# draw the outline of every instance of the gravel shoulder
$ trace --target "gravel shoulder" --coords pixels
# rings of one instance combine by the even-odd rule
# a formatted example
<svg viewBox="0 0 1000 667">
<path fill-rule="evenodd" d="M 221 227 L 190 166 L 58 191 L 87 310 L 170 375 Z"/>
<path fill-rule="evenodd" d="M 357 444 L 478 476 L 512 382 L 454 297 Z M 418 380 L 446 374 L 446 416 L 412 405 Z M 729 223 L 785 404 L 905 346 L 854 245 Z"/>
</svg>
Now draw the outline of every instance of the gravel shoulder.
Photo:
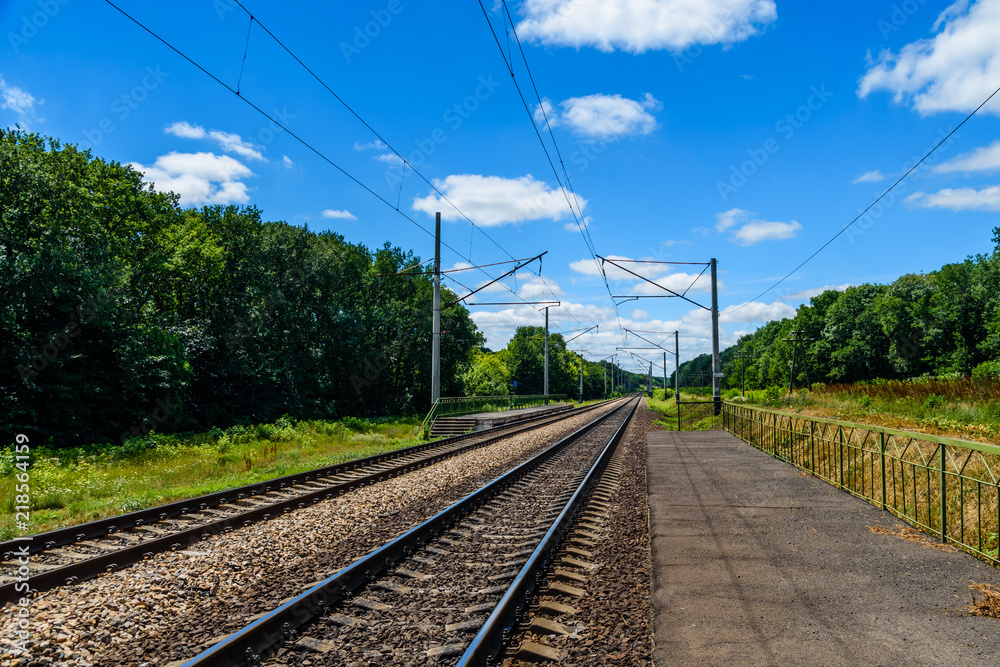
<svg viewBox="0 0 1000 667">
<path fill-rule="evenodd" d="M 516 637 L 516 641 L 536 643 L 556 649 L 560 653 L 559 665 L 563 667 L 585 667 L 598 666 L 645 667 L 652 664 L 651 554 L 646 495 L 646 432 L 659 428 L 653 423 L 660 415 L 647 409 L 644 399 L 619 445 L 622 459 L 620 482 L 608 502 L 610 509 L 601 539 L 587 549 L 593 556 L 585 558 L 600 567 L 587 575 L 586 581 L 577 584 L 586 594 L 569 602 L 577 613 L 553 619 L 572 628 L 573 633 L 563 636 L 537 634 L 527 630 Z M 503 667 L 538 667 L 536 662 L 507 658 Z"/>
<path fill-rule="evenodd" d="M 871 525 L 897 531 L 907 525 L 878 509 L 753 448 L 729 434 L 720 432 L 649 433 L 648 444 L 649 500 L 652 520 L 653 600 L 655 627 L 655 665 L 982 665 L 995 664 L 1000 642 L 1000 621 L 968 615 L 964 610 L 970 599 L 969 583 L 1000 584 L 1000 571 L 953 548 L 871 532 Z"/>
</svg>

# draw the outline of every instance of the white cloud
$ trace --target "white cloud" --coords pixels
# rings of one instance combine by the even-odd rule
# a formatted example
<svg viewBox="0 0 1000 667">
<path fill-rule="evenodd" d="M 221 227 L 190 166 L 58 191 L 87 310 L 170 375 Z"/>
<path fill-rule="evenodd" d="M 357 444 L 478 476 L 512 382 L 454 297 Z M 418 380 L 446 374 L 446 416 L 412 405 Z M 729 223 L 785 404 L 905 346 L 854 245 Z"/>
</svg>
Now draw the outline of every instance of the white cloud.
<svg viewBox="0 0 1000 667">
<path fill-rule="evenodd" d="M 630 316 L 634 320 L 644 320 L 648 319 L 649 315 L 647 311 L 642 309 L 635 309 Z"/>
<path fill-rule="evenodd" d="M 291 168 L 294 166 L 294 162 L 286 155 L 285 154 L 282 158 L 282 164 L 287 168 Z"/>
<path fill-rule="evenodd" d="M 545 44 L 576 47 L 591 46 L 603 51 L 621 50 L 636 53 L 652 50 L 680 51 L 694 44 L 734 44 L 756 34 L 762 26 L 774 21 L 777 15 L 774 0 L 526 0 L 522 10 L 526 18 L 516 28 L 521 35 Z"/>
<path fill-rule="evenodd" d="M 738 208 L 734 208 L 716 215 L 716 228 L 720 233 L 739 223 L 747 221 L 751 218 L 751 212 Z"/>
<path fill-rule="evenodd" d="M 797 221 L 785 222 L 776 222 L 766 221 L 754 218 L 752 212 L 742 209 L 734 208 L 716 215 L 716 231 L 725 232 L 736 227 L 729 240 L 735 241 L 744 246 L 753 245 L 761 241 L 787 239 L 795 237 L 802 227 Z M 691 231 L 709 233 L 707 229 L 699 228 Z"/>
<path fill-rule="evenodd" d="M 1000 78 L 1000 41 L 996 38 L 1000 29 L 1000 0 L 982 0 L 971 4 L 966 0 L 959 0 L 941 14 L 934 26 L 937 35 L 907 44 L 897 53 L 885 50 L 874 60 L 869 57 L 869 69 L 860 81 L 858 95 L 862 98 L 875 91 L 883 90 L 892 93 L 895 103 L 909 102 L 922 115 L 945 111 L 970 111 L 979 106 L 989 93 L 995 89 Z M 1000 114 L 1000 105 L 994 103 L 983 108 Z"/>
<path fill-rule="evenodd" d="M 550 124 L 554 126 L 562 124 L 568 125 L 576 135 L 588 138 L 617 139 L 632 136 L 647 135 L 656 128 L 656 118 L 649 112 L 661 109 L 663 105 L 647 92 L 644 99 L 636 101 L 617 95 L 596 94 L 587 96 L 570 98 L 560 103 L 556 109 L 547 99 L 542 101 Z M 535 109 L 535 117 L 540 123 L 544 122 L 540 107 Z"/>
<path fill-rule="evenodd" d="M 249 199 L 247 186 L 239 180 L 255 175 L 250 169 L 232 157 L 217 155 L 209 152 L 189 153 L 172 152 L 157 158 L 153 165 L 147 166 L 137 163 L 129 163 L 132 168 L 143 173 L 145 182 L 154 183 L 158 191 L 172 191 L 178 194 L 182 205 L 191 206 L 238 203 L 246 203 Z"/>
<path fill-rule="evenodd" d="M 243 140 L 238 134 L 225 132 L 216 130 L 209 131 L 209 138 L 216 142 L 225 151 L 234 153 L 248 159 L 259 160 L 264 160 L 263 154 L 252 144 Z"/>
<path fill-rule="evenodd" d="M 439 210 L 444 220 L 459 220 L 462 216 L 455 208 L 456 206 L 478 224 L 486 227 L 543 219 L 558 220 L 571 215 L 566 200 L 567 194 L 563 188 L 549 189 L 545 183 L 535 179 L 530 175 L 512 179 L 472 174 L 449 175 L 443 180 L 435 179 L 434 184 L 455 206 L 448 204 L 434 194 L 414 200 L 413 208 L 432 215 Z M 581 208 L 586 205 L 586 200 L 576 195 Z"/>
<path fill-rule="evenodd" d="M 925 208 L 942 208 L 957 211 L 961 210 L 974 211 L 1000 211 L 1000 186 L 989 186 L 979 190 L 972 188 L 943 189 L 933 194 L 918 192 L 906 198 L 905 202 Z"/>
<path fill-rule="evenodd" d="M 940 173 L 988 171 L 1000 169 L 1000 141 L 996 141 L 988 146 L 978 148 L 971 152 L 962 154 L 953 159 L 936 166 L 933 171 Z"/>
<path fill-rule="evenodd" d="M 592 218 L 588 216 L 583 219 L 579 224 L 576 219 L 564 224 L 564 229 L 569 232 L 581 232 L 581 227 L 585 230 L 591 225 Z"/>
<path fill-rule="evenodd" d="M 544 312 L 539 310 L 534 306 L 525 306 L 472 308 L 471 315 L 479 330 L 483 332 L 488 346 L 492 349 L 499 349 L 507 344 L 518 326 L 544 326 Z M 575 329 L 580 327 L 580 322 L 589 323 L 600 323 L 602 331 L 607 326 L 608 335 L 601 332 L 600 337 L 606 336 L 613 351 L 616 337 L 620 342 L 614 308 L 606 308 L 591 304 L 574 303 L 563 301 L 561 306 L 550 309 L 549 323 L 552 333 L 561 329 Z M 571 344 L 574 349 L 591 348 L 591 341 L 597 337 L 595 332 L 583 335 Z"/>
<path fill-rule="evenodd" d="M 719 315 L 720 323 L 747 323 L 766 322 L 795 316 L 796 312 L 795 308 L 786 303 L 776 302 L 769 304 L 753 301 L 724 308 Z"/>
<path fill-rule="evenodd" d="M 815 288 L 810 288 L 790 293 L 780 297 L 783 300 L 788 301 L 807 300 L 831 290 L 842 292 L 855 285 L 851 283 L 846 283 L 841 285 L 827 285 Z"/>
<path fill-rule="evenodd" d="M 673 291 L 682 294 L 686 291 L 693 292 L 711 292 L 711 279 L 708 272 L 701 274 L 680 272 L 655 279 L 655 283 Z M 668 295 L 666 291 L 652 284 L 644 281 L 635 284 L 628 294 L 660 296 Z M 718 281 L 718 290 L 725 291 L 725 285 L 722 281 Z"/>
<path fill-rule="evenodd" d="M 651 279 L 669 272 L 669 265 L 661 264 L 639 264 L 632 262 L 632 258 L 619 255 L 610 254 L 606 256 L 608 260 L 617 261 L 629 270 Z M 601 276 L 600 260 L 588 259 L 572 261 L 569 266 L 576 273 L 589 276 Z M 620 268 L 606 261 L 603 265 L 604 272 L 609 280 L 626 280 L 631 281 L 636 280 L 635 276 Z"/>
<path fill-rule="evenodd" d="M 404 164 L 404 160 L 399 156 L 393 153 L 385 153 L 374 156 L 374 159 L 395 166 Z"/>
<path fill-rule="evenodd" d="M 7 84 L 1 76 L 0 78 L 0 108 L 7 109 L 17 114 L 17 122 L 23 130 L 30 130 L 29 125 L 34 123 L 37 119 L 35 105 L 44 103 L 37 99 L 24 89 Z"/>
<path fill-rule="evenodd" d="M 334 219 L 357 220 L 356 216 L 351 213 L 347 210 L 341 210 L 327 209 L 322 212 L 322 216 L 330 219 Z"/>
<path fill-rule="evenodd" d="M 787 222 L 776 222 L 755 220 L 744 225 L 735 232 L 732 239 L 744 246 L 749 246 L 765 240 L 781 240 L 794 238 L 802 228 L 801 224 L 794 220 Z"/>
<path fill-rule="evenodd" d="M 879 170 L 875 170 L 864 173 L 852 181 L 850 182 L 853 184 L 857 184 L 871 182 L 879 182 L 885 179 L 885 176 Z"/>
<path fill-rule="evenodd" d="M 164 128 L 164 132 L 182 138 L 197 140 L 210 140 L 217 144 L 223 151 L 236 154 L 246 159 L 263 161 L 264 157 L 258 147 L 244 140 L 237 134 L 216 130 L 206 131 L 202 126 L 190 124 L 186 121 L 178 121 Z"/>
<path fill-rule="evenodd" d="M 202 126 L 192 125 L 186 121 L 178 121 L 164 128 L 164 132 L 181 138 L 194 139 L 206 139 L 207 133 Z"/>
<path fill-rule="evenodd" d="M 369 143 L 361 144 L 355 141 L 354 148 L 355 151 L 375 150 L 384 150 L 388 148 L 386 144 L 379 140 L 374 141 Z"/>
<path fill-rule="evenodd" d="M 518 281 L 518 295 L 526 300 L 550 300 L 557 299 L 564 294 L 563 290 L 559 287 L 558 283 L 551 280 L 543 280 L 536 276 L 522 282 Z"/>
</svg>

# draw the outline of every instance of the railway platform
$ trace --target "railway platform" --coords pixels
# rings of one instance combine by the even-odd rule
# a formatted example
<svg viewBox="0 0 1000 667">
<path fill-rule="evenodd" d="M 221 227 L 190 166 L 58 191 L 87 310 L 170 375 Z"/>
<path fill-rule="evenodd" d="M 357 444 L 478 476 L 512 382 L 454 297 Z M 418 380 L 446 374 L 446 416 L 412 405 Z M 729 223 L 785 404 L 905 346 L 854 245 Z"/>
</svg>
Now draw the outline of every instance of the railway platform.
<svg viewBox="0 0 1000 667">
<path fill-rule="evenodd" d="M 472 431 L 479 431 L 508 424 L 512 422 L 528 419 L 540 418 L 547 415 L 559 413 L 573 408 L 572 403 L 552 403 L 547 405 L 522 408 L 505 411 L 471 414 L 454 417 L 440 417 L 436 419 L 431 430 L 431 437 L 455 435 Z"/>
<path fill-rule="evenodd" d="M 968 615 L 972 583 L 1000 585 L 1000 571 L 930 537 L 909 542 L 897 535 L 873 533 L 873 525 L 894 533 L 909 527 L 894 516 L 770 456 L 725 432 L 659 432 L 647 432 L 647 479 L 652 541 L 654 648 L 654 665 L 993 665 L 1000 653 L 1000 620 Z"/>
</svg>

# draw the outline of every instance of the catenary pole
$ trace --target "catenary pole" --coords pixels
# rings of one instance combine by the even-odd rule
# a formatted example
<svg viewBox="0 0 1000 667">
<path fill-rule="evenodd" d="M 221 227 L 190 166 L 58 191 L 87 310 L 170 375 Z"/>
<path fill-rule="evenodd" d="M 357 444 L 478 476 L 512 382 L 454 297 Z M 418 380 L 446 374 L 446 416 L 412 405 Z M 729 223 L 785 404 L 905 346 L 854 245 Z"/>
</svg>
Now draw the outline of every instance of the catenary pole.
<svg viewBox="0 0 1000 667">
<path fill-rule="evenodd" d="M 433 293 L 432 342 L 432 361 L 431 380 L 432 404 L 440 399 L 440 365 L 441 319 L 440 278 L 441 274 L 440 259 L 441 233 L 441 214 L 436 212 Z"/>
<path fill-rule="evenodd" d="M 711 294 L 712 302 L 711 306 L 712 324 L 712 348 L 713 370 L 713 414 L 718 416 L 721 412 L 721 386 L 722 372 L 720 358 L 719 322 L 717 276 L 717 259 L 711 258 Z"/>
</svg>

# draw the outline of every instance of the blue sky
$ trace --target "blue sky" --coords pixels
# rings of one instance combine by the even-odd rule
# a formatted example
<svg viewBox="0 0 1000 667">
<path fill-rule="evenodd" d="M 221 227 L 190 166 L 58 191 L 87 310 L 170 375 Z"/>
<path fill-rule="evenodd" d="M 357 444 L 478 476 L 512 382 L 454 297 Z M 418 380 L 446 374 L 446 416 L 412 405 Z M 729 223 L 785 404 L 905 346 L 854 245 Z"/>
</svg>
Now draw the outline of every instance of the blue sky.
<svg viewBox="0 0 1000 667">
<path fill-rule="evenodd" d="M 570 344 L 598 360 L 625 343 L 621 326 L 640 331 L 681 331 L 682 359 L 710 350 L 708 314 L 679 299 L 637 299 L 614 305 L 609 295 L 665 293 L 606 264 L 606 286 L 576 221 L 580 220 L 601 256 L 679 262 L 718 260 L 723 347 L 772 318 L 787 316 L 821 288 L 892 280 L 989 250 L 1000 207 L 1000 99 L 994 98 L 879 206 L 778 287 L 758 296 L 823 245 L 1000 86 L 1000 0 L 949 3 L 926 0 L 808 3 L 773 0 L 530 0 L 507 3 L 535 85 L 529 77 L 502 5 L 473 2 L 434 3 L 405 0 L 341 3 L 243 1 L 254 20 L 233 0 L 122 1 L 119 6 L 239 94 L 235 95 L 110 6 L 81 0 L 9 0 L 0 5 L 0 120 L 78 144 L 107 159 L 132 164 L 159 187 L 179 192 L 183 204 L 230 203 L 258 205 L 265 218 L 334 231 L 374 249 L 387 241 L 431 258 L 434 211 L 443 213 L 444 269 L 549 254 L 537 262 L 479 300 L 523 302 L 516 306 L 470 308 L 490 347 L 501 348 L 519 324 L 543 324 L 542 313 L 522 301 L 560 300 L 550 313 L 554 332 L 601 326 Z M 702 266 L 631 264 L 632 269 L 673 289 L 688 287 Z M 449 274 L 473 289 L 488 279 L 482 271 Z M 708 283 L 703 278 L 687 295 L 708 304 Z M 317 75 L 329 91 L 285 51 L 265 28 Z M 541 116 L 545 109 L 564 169 Z M 496 265 L 485 270 L 495 278 L 507 269 Z M 536 129 L 557 166 L 553 172 Z"/>
</svg>

